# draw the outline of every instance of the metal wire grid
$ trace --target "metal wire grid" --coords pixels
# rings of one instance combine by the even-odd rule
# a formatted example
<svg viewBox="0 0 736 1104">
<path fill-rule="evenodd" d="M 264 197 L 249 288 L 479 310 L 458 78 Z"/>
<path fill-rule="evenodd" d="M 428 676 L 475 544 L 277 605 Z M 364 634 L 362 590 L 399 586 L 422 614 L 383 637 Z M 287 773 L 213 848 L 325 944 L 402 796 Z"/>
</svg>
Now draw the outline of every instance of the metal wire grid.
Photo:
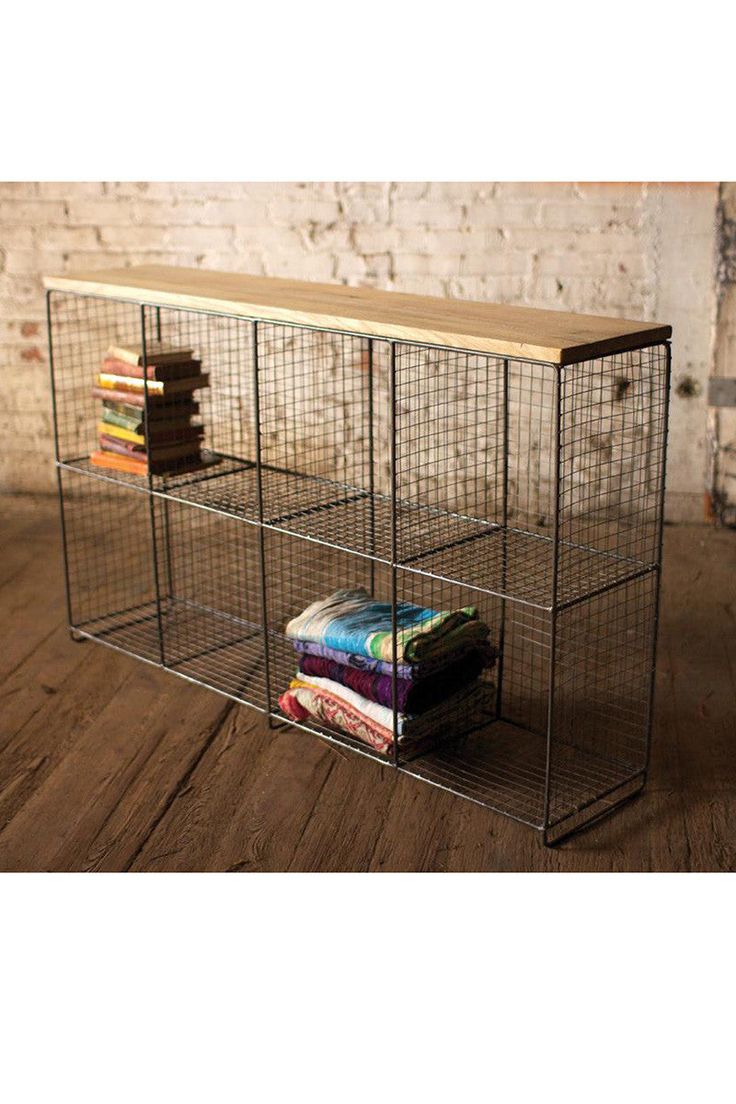
<svg viewBox="0 0 736 1104">
<path fill-rule="evenodd" d="M 396 561 L 428 574 L 507 596 L 543 609 L 569 604 L 637 573 L 655 562 L 660 470 L 663 462 L 666 357 L 662 346 L 565 369 L 557 386 L 554 367 L 396 344 L 393 402 L 389 387 L 390 343 L 193 312 L 55 295 L 53 330 L 60 458 L 89 471 L 86 453 L 94 444 L 100 403 L 90 396 L 90 383 L 109 341 L 136 343 L 143 326 L 149 348 L 158 341 L 192 348 L 210 377 L 210 386 L 196 393 L 205 434 L 205 455 L 216 462 L 199 472 L 173 470 L 150 479 L 152 489 L 216 510 L 390 562 L 396 533 Z M 258 379 L 262 514 L 259 509 L 254 416 L 256 375 Z M 97 476 L 145 488 L 146 479 L 92 468 Z M 559 474 L 555 483 L 555 397 L 559 386 L 560 415 Z M 396 443 L 396 527 L 391 488 L 391 429 Z M 555 560 L 555 486 L 560 485 L 559 546 Z"/>
<path fill-rule="evenodd" d="M 141 342 L 140 310 L 135 304 L 67 295 L 54 294 L 49 296 L 49 331 L 51 342 L 55 399 L 55 430 L 59 460 L 87 467 L 88 454 L 97 447 L 97 425 L 100 413 L 100 401 L 92 396 L 95 375 L 100 371 L 106 349 L 110 344 L 135 345 Z M 116 482 L 127 481 L 116 472 Z"/>
<path fill-rule="evenodd" d="M 234 318 L 55 293 L 49 299 L 49 326 L 54 370 L 55 416 L 58 458 L 67 465 L 107 480 L 143 489 L 166 490 L 184 482 L 241 472 L 254 467 L 253 381 L 250 325 Z M 189 348 L 209 379 L 209 385 L 175 397 L 161 415 L 173 446 L 191 439 L 184 425 L 203 426 L 202 454 L 207 464 L 193 469 L 188 458 L 169 460 L 166 472 L 144 476 L 92 466 L 88 455 L 98 447 L 98 424 L 101 418 L 102 400 L 92 394 L 96 374 L 103 370 L 104 356 L 110 344 L 140 348 L 153 364 L 157 346 Z M 155 402 L 145 380 L 145 404 L 140 417 L 155 417 Z"/>
<path fill-rule="evenodd" d="M 63 505 L 63 522 L 69 623 L 76 628 L 152 662 L 160 662 L 160 651 L 150 505 L 148 497 L 128 491 L 124 486 L 85 477 L 82 473 L 60 469 L 60 489 Z"/>
<path fill-rule="evenodd" d="M 643 778 L 650 725 L 656 572 L 620 586 L 658 563 L 669 357 L 664 347 L 566 369 L 558 379 L 551 368 L 236 320 L 230 329 L 192 312 L 141 309 L 147 337 L 209 352 L 214 385 L 202 406 L 208 440 L 227 457 L 205 474 L 162 480 L 153 498 L 121 495 L 104 482 L 92 509 L 89 494 L 70 496 L 85 507 L 66 528 L 70 593 L 84 594 L 69 620 L 94 635 L 278 716 L 277 699 L 296 669 L 293 648 L 282 632 L 287 619 L 338 585 L 363 585 L 376 595 L 444 609 L 476 602 L 485 612 L 502 652 L 494 678 L 494 712 L 473 732 L 462 736 L 462 717 L 438 733 L 439 747 L 412 760 L 396 755 L 399 768 L 553 833 L 606 811 Z M 117 340 L 133 340 L 130 307 L 94 301 L 89 333 L 76 300 L 70 326 L 55 343 L 54 368 L 61 345 L 61 387 L 57 378 L 57 421 L 60 443 L 83 435 L 85 387 L 68 368 L 95 365 L 114 319 Z M 152 552 L 154 586 L 126 568 L 125 545 L 99 543 L 99 528 L 114 532 L 126 515 L 135 515 L 135 546 Z M 370 749 L 321 725 L 302 726 L 368 754 Z M 72 357 L 75 324 L 81 328 L 81 355 Z M 259 522 L 245 528 L 220 513 Z M 69 413 L 79 399 L 83 415 Z M 617 473 L 605 473 L 606 457 Z"/>
<path fill-rule="evenodd" d="M 660 345 L 565 368 L 562 379 L 560 422 L 561 475 L 560 480 L 560 539 L 564 544 L 590 548 L 618 560 L 624 573 L 628 565 L 648 565 L 656 563 L 662 467 L 664 463 L 667 391 L 667 349 Z"/>
<path fill-rule="evenodd" d="M 556 766 L 560 748 L 572 746 L 618 778 L 642 775 L 646 768 L 648 747 L 652 640 L 654 629 L 656 576 L 649 574 L 561 613 L 556 624 L 556 639 L 553 729 L 551 736 L 551 797 L 553 804 L 572 808 L 574 794 L 567 790 Z"/>
</svg>

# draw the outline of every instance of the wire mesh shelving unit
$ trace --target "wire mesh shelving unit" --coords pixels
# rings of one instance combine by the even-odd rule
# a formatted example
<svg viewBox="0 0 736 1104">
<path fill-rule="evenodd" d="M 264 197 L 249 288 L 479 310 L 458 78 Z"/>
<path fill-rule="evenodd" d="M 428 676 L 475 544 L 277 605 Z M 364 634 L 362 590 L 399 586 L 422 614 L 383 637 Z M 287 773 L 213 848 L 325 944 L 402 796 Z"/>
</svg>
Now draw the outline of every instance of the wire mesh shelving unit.
<svg viewBox="0 0 736 1104">
<path fill-rule="evenodd" d="M 163 268 L 133 269 L 47 279 L 47 300 L 55 435 L 69 623 L 74 639 L 92 639 L 164 668 L 290 724 L 278 701 L 296 671 L 293 643 L 284 632 L 288 620 L 338 587 L 361 587 L 376 598 L 447 611 L 472 606 L 489 627 L 497 660 L 481 677 L 478 711 L 449 704 L 431 741 L 410 750 L 397 740 L 396 649 L 393 654 L 393 745 L 387 754 L 316 720 L 293 725 L 315 734 L 538 829 L 545 843 L 554 844 L 603 817 L 640 792 L 646 782 L 651 738 L 670 370 L 670 327 L 330 287 Z M 153 349 L 160 343 L 192 349 L 210 380 L 197 397 L 205 451 L 202 465 L 140 476 L 95 467 L 90 461 L 99 413 L 91 382 L 110 343 Z"/>
</svg>

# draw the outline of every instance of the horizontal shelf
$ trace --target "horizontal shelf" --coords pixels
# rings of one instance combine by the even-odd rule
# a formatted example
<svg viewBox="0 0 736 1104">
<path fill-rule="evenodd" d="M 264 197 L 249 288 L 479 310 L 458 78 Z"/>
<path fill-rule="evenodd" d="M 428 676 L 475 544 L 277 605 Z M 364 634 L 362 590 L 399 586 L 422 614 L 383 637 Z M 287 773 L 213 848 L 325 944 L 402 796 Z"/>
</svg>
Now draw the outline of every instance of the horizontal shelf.
<svg viewBox="0 0 736 1104">
<path fill-rule="evenodd" d="M 166 599 L 161 602 L 161 622 L 165 667 L 191 680 L 219 691 L 241 702 L 266 710 L 266 699 L 263 666 L 262 630 L 260 626 L 183 600 Z M 161 661 L 157 604 L 154 599 L 130 610 L 122 611 L 74 626 L 84 635 L 158 665 Z"/>
<path fill-rule="evenodd" d="M 471 733 L 448 741 L 400 764 L 400 771 L 538 828 L 543 823 L 547 738 L 493 718 Z M 161 619 L 166 669 L 245 704 L 267 711 L 263 638 L 261 626 L 185 600 L 168 598 L 161 603 Z M 550 790 L 549 827 L 562 823 L 637 777 L 637 772 L 628 764 L 556 742 L 553 749 L 553 778 Z M 161 666 L 156 602 L 150 602 L 76 626 L 85 636 Z M 269 631 L 269 643 L 272 717 L 391 766 L 393 759 L 346 735 L 314 721 L 296 725 L 278 709 L 277 698 L 294 674 L 293 643 L 279 632 Z"/>
<path fill-rule="evenodd" d="M 397 546 L 395 559 L 399 567 L 544 610 L 563 608 L 655 569 L 653 565 L 563 541 L 559 543 L 557 596 L 553 603 L 554 545 L 552 537 L 478 520 L 428 506 L 399 501 L 396 511 Z M 388 564 L 392 561 L 392 505 L 390 497 L 321 478 L 263 466 L 262 471 L 264 526 Z M 200 472 L 154 479 L 154 493 L 257 524 L 259 520 L 257 473 L 254 463 L 222 457 L 217 464 Z M 147 478 L 100 470 L 84 458 L 63 465 L 79 472 L 148 491 Z"/>
<path fill-rule="evenodd" d="M 469 735 L 447 743 L 405 765 L 402 769 L 411 775 L 537 828 L 543 827 L 547 744 L 546 738 L 502 721 L 496 721 Z M 629 765 L 594 754 L 580 747 L 573 747 L 556 742 L 553 747 L 552 778 L 550 787 L 549 828 L 560 824 L 617 791 L 642 773 Z"/>
</svg>

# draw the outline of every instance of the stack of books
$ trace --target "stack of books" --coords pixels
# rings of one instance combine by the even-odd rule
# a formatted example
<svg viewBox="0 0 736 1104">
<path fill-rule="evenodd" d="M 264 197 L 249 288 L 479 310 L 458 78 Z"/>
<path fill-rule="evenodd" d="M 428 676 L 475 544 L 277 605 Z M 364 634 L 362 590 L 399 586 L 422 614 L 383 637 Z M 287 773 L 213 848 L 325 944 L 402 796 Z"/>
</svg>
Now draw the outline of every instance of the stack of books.
<svg viewBox="0 0 736 1104">
<path fill-rule="evenodd" d="M 203 428 L 192 420 L 199 414 L 199 405 L 194 398 L 194 392 L 208 385 L 208 375 L 201 373 L 201 362 L 193 358 L 193 350 L 169 348 L 154 344 L 146 349 L 145 381 L 141 348 L 109 346 L 92 391 L 93 396 L 102 401 L 98 435 L 99 449 L 91 453 L 90 460 L 96 466 L 139 475 L 191 471 L 203 466 L 201 451 Z"/>
</svg>

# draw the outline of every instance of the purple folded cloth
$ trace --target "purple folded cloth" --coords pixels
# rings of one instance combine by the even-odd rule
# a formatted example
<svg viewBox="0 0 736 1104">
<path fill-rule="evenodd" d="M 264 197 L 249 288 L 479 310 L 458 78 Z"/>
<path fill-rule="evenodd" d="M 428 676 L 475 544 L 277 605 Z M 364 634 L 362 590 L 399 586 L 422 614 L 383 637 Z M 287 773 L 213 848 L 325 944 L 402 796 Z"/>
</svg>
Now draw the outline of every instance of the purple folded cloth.
<svg viewBox="0 0 736 1104">
<path fill-rule="evenodd" d="M 457 661 L 474 653 L 484 656 L 484 667 L 492 666 L 496 657 L 496 649 L 486 642 L 480 645 L 475 641 L 469 647 L 459 646 L 440 658 L 435 658 L 415 665 L 400 661 L 397 662 L 397 678 L 416 681 L 443 670 Z M 349 653 L 308 641 L 293 640 L 294 647 L 298 654 L 321 657 L 360 671 L 367 671 L 392 677 L 392 663 L 375 658 Z"/>
<path fill-rule="evenodd" d="M 485 667 L 489 666 L 493 659 L 491 649 L 476 648 L 427 679 L 416 679 L 396 678 L 397 711 L 410 716 L 419 714 L 439 703 L 477 679 Z M 369 700 L 392 709 L 392 676 L 370 670 L 361 670 L 327 657 L 303 654 L 299 658 L 299 669 L 301 673 L 330 679 L 350 688 Z"/>
</svg>

